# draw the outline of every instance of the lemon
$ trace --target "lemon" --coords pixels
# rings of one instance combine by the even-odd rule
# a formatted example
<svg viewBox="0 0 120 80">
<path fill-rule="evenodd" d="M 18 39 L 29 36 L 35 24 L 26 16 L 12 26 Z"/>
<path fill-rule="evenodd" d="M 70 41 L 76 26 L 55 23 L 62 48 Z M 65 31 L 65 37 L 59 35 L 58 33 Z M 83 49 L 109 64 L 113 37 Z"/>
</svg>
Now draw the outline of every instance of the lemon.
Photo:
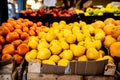
<svg viewBox="0 0 120 80">
<path fill-rule="evenodd" d="M 58 61 L 58 66 L 67 66 L 69 61 L 66 59 L 62 59 Z"/>
<path fill-rule="evenodd" d="M 105 54 L 106 53 L 102 50 L 97 51 L 99 52 L 100 58 L 102 58 Z"/>
<path fill-rule="evenodd" d="M 39 49 L 37 57 L 37 59 L 42 59 L 40 60 L 48 59 L 51 55 L 51 53 L 49 49 L 45 48 L 40 48 L 42 49 Z"/>
<path fill-rule="evenodd" d="M 36 49 L 38 44 L 39 43 L 35 40 L 32 40 L 28 42 L 28 46 L 33 49 Z"/>
<path fill-rule="evenodd" d="M 77 36 L 77 42 L 80 42 L 84 40 L 85 39 L 85 35 L 81 33 L 77 33 L 76 38 Z"/>
<path fill-rule="evenodd" d="M 87 48 L 86 55 L 88 59 L 95 59 L 99 58 L 99 54 L 97 50 L 94 48 L 89 48 L 88 50 Z"/>
<path fill-rule="evenodd" d="M 85 52 L 85 47 L 80 45 L 72 44 L 70 46 L 71 51 L 72 51 L 74 56 L 82 56 Z"/>
<path fill-rule="evenodd" d="M 59 46 L 60 42 L 59 41 L 54 39 L 54 41 L 53 39 L 50 43 L 50 45 L 58 44 Z"/>
<path fill-rule="evenodd" d="M 32 50 L 31 51 L 26 53 L 25 58 L 26 61 L 29 62 L 31 58 L 32 59 L 36 59 L 38 52 L 37 54 L 37 50 L 34 49 Z"/>
<path fill-rule="evenodd" d="M 84 56 L 80 56 L 78 59 L 78 61 L 87 61 L 88 60 L 86 56 L 87 55 L 82 55 Z"/>
<path fill-rule="evenodd" d="M 48 43 L 45 41 L 40 41 L 38 45 L 37 46 L 38 51 L 40 48 L 49 48 L 50 47 L 49 43 Z"/>
<path fill-rule="evenodd" d="M 105 37 L 105 34 L 103 33 L 96 33 L 95 35 L 95 39 L 98 40 L 99 40 L 103 41 Z"/>
<path fill-rule="evenodd" d="M 73 54 L 71 50 L 64 50 L 62 53 L 62 57 L 63 59 L 72 60 L 73 58 Z"/>
<path fill-rule="evenodd" d="M 39 40 L 37 36 L 31 36 L 29 39 L 29 41 L 34 40 L 38 42 Z"/>
<path fill-rule="evenodd" d="M 46 33 L 44 32 L 39 32 L 38 34 L 38 38 L 43 39 L 45 38 Z"/>
<path fill-rule="evenodd" d="M 66 50 L 69 49 L 69 45 L 66 41 L 62 41 L 60 42 L 62 49 Z"/>
<path fill-rule="evenodd" d="M 58 23 L 66 25 L 66 21 L 62 20 Z"/>
<path fill-rule="evenodd" d="M 105 60 L 103 59 L 105 58 L 101 57 L 97 59 L 96 60 L 96 61 Z"/>
<path fill-rule="evenodd" d="M 95 46 L 96 49 L 99 50 L 101 49 L 102 45 L 102 44 L 101 40 L 94 40 L 94 42 L 93 42 Z"/>
<path fill-rule="evenodd" d="M 56 65 L 54 61 L 52 60 L 43 60 L 42 63 L 47 64 Z"/>
<path fill-rule="evenodd" d="M 66 42 L 71 43 L 75 43 L 76 41 L 76 36 L 73 34 L 68 34 L 70 35 L 66 36 L 65 37 Z"/>
<path fill-rule="evenodd" d="M 106 55 L 102 58 L 104 59 L 108 59 L 108 62 L 114 62 L 114 60 L 111 56 L 107 55 Z"/>
<path fill-rule="evenodd" d="M 52 27 L 56 27 L 60 24 L 58 22 L 53 22 Z"/>
<path fill-rule="evenodd" d="M 53 55 L 48 59 L 51 60 L 52 60 L 57 63 L 60 59 L 61 58 L 57 55 Z"/>
<path fill-rule="evenodd" d="M 60 45 L 56 44 L 52 45 L 49 49 L 51 50 L 52 54 L 56 55 L 57 54 L 61 53 L 62 49 L 62 47 Z"/>
</svg>

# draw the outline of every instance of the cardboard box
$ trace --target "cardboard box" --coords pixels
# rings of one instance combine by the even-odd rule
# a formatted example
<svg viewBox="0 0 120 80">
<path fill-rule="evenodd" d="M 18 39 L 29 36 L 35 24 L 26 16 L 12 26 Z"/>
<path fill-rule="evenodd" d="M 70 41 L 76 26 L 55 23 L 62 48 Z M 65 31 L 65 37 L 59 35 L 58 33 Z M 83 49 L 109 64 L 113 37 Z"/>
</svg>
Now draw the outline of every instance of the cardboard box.
<svg viewBox="0 0 120 80">
<path fill-rule="evenodd" d="M 102 60 L 100 61 L 73 61 L 69 62 L 68 66 L 66 67 L 58 66 L 56 65 L 42 64 L 38 62 L 32 61 L 29 62 L 28 67 L 28 73 L 35 73 L 50 74 L 65 74 L 80 75 L 99 75 L 103 74 L 102 75 L 104 74 L 105 66 L 107 65 L 108 61 L 109 60 Z"/>
<path fill-rule="evenodd" d="M 107 66 L 108 60 L 102 60 L 100 61 L 77 61 L 69 62 L 68 68 L 69 66 L 69 68 L 67 72 L 70 74 L 74 74 L 85 75 L 99 75 L 104 74 L 105 66 L 106 64 Z"/>
<path fill-rule="evenodd" d="M 32 60 L 31 60 L 28 65 L 28 73 L 37 73 L 50 74 L 64 74 L 65 73 L 65 69 L 66 67 L 54 65 L 44 64 L 39 63 L 41 62 L 36 62 Z"/>
<path fill-rule="evenodd" d="M 110 62 L 105 66 L 104 75 L 113 76 L 115 75 L 116 67 L 116 65 L 112 62 Z"/>
</svg>

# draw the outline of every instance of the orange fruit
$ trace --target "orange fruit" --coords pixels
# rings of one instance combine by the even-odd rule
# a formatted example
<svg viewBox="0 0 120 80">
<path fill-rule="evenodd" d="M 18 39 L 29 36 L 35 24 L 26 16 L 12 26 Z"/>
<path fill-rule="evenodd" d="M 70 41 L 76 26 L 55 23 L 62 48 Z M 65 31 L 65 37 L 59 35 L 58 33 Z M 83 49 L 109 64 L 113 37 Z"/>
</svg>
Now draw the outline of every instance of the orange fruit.
<svg viewBox="0 0 120 80">
<path fill-rule="evenodd" d="M 105 38 L 105 39 L 103 43 L 106 48 L 109 48 L 112 43 L 116 42 L 116 39 L 111 36 L 112 35 L 107 35 Z"/>
<path fill-rule="evenodd" d="M 108 19 L 104 20 L 104 23 L 107 24 L 115 24 L 117 22 L 112 18 L 106 18 Z"/>
<path fill-rule="evenodd" d="M 120 59 L 120 42 L 113 42 L 115 43 L 111 44 L 110 49 L 110 55 L 113 57 L 119 57 Z"/>
<path fill-rule="evenodd" d="M 111 34 L 113 37 L 117 38 L 120 34 L 120 25 L 117 26 L 116 25 L 114 29 L 112 29 Z"/>
<path fill-rule="evenodd" d="M 91 24 L 94 28 L 103 28 L 105 25 L 103 21 L 98 20 L 98 21 L 95 22 Z"/>
<path fill-rule="evenodd" d="M 111 35 L 112 31 L 115 27 L 115 25 L 113 24 L 108 24 L 104 26 L 103 30 L 107 35 Z"/>
</svg>

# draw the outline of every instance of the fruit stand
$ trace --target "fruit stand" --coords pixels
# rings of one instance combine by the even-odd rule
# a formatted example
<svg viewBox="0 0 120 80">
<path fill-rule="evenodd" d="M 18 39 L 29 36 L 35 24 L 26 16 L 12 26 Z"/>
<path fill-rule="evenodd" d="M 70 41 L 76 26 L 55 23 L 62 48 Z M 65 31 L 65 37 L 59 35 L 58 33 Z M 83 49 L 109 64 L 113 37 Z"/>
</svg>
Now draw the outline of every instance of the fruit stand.
<svg viewBox="0 0 120 80">
<path fill-rule="evenodd" d="M 120 10 L 118 6 L 112 8 L 110 3 L 103 9 L 95 9 L 89 8 L 84 11 L 76 9 L 69 9 L 71 10 L 53 8 L 52 10 L 48 9 L 40 9 L 36 11 L 34 10 L 25 10 L 21 11 L 19 19 L 10 18 L 0 26 L 0 80 L 120 80 L 120 57 L 119 53 L 120 45 L 120 18 L 119 14 L 120 14 L 119 10 Z M 103 10 L 106 9 L 106 12 Z M 109 11 L 112 10 L 112 12 Z"/>
</svg>

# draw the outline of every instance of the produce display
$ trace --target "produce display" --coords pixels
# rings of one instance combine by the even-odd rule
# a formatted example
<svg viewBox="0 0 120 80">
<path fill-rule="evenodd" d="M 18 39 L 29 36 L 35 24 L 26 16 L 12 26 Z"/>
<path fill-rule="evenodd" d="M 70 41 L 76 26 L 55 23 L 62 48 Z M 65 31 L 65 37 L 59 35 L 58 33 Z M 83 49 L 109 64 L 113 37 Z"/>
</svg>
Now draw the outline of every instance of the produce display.
<svg viewBox="0 0 120 80">
<path fill-rule="evenodd" d="M 34 10 L 29 9 L 27 10 L 22 10 L 21 13 L 25 16 L 43 16 L 45 14 L 51 14 L 55 17 L 69 17 L 76 13 L 75 10 L 76 9 L 68 9 L 70 10 L 64 9 L 63 10 L 56 8 L 51 9 L 47 8 L 49 9 L 45 8 L 47 9 L 41 8 L 40 9 L 36 11 Z"/>
<path fill-rule="evenodd" d="M 98 8 L 94 8 L 88 7 L 85 11 L 77 9 L 76 8 L 76 12 L 77 14 L 84 13 L 85 16 L 101 16 L 105 13 L 113 13 L 115 17 L 116 16 L 120 16 L 120 6 L 118 5 L 116 5 L 112 6 L 112 3 L 109 3 L 105 6 L 107 7 Z"/>
<path fill-rule="evenodd" d="M 118 37 L 120 32 L 119 29 L 115 29 L 118 28 L 119 28 L 120 22 L 120 20 L 114 20 L 113 18 L 109 18 L 103 21 L 97 21 L 93 23 L 89 24 L 84 23 L 86 22 L 80 21 L 82 22 L 77 22 L 66 24 L 66 22 L 65 21 L 55 22 L 48 28 L 47 27 L 44 33 L 44 31 L 39 33 L 38 36 L 31 36 L 29 39 L 28 46 L 30 47 L 30 51 L 26 53 L 25 58 L 28 62 L 32 59 L 45 64 L 49 64 L 61 66 L 67 66 L 69 60 L 70 61 L 87 61 L 94 60 L 98 61 L 99 60 L 103 60 L 108 59 L 109 62 L 114 62 L 114 59 L 111 57 L 117 56 L 115 57 L 119 57 L 119 47 L 120 47 L 118 43 L 120 43 Z M 106 54 L 102 48 L 102 46 L 105 46 L 108 50 L 108 52 L 110 48 L 110 56 L 109 54 L 108 56 L 109 52 Z M 111 29 L 111 33 L 110 31 Z"/>
<path fill-rule="evenodd" d="M 29 19 L 24 19 L 20 18 L 17 20 L 15 20 L 11 18 L 6 21 L 8 22 L 4 22 L 0 27 L 0 53 L 2 53 L 1 56 L 1 60 L 4 60 L 9 58 L 14 57 L 15 60 L 18 65 L 22 62 L 23 59 L 25 54 L 28 52 L 29 52 L 29 46 L 27 45 L 29 40 L 29 37 L 32 36 L 38 35 L 39 32 L 43 31 L 45 26 L 43 26 L 41 22 L 33 23 L 34 22 L 27 20 Z"/>
</svg>

